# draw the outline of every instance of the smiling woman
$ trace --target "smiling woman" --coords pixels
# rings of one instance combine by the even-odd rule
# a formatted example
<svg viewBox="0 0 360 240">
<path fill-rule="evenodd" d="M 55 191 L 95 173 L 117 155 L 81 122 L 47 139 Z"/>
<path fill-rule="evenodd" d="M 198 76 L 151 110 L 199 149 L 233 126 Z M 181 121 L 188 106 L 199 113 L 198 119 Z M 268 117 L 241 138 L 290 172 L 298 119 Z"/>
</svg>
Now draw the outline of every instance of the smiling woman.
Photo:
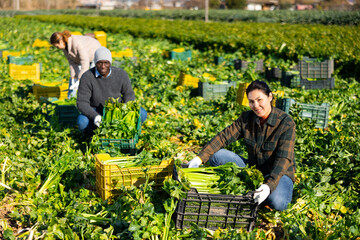
<svg viewBox="0 0 360 240">
<path fill-rule="evenodd" d="M 189 162 L 189 167 L 197 167 L 202 163 L 209 161 L 210 165 L 215 166 L 223 165 L 228 162 L 235 162 L 239 167 L 254 166 L 262 172 L 265 180 L 254 195 L 254 199 L 260 204 L 265 201 L 273 208 L 277 210 L 285 210 L 292 199 L 293 185 L 295 178 L 295 165 L 294 154 L 295 132 L 295 124 L 292 118 L 283 111 L 272 106 L 271 102 L 273 98 L 271 91 L 266 83 L 258 80 L 251 83 L 246 90 L 251 111 L 243 112 L 239 118 L 229 126 L 215 136 L 200 152 L 198 156 Z M 248 153 L 248 159 L 245 159 L 230 151 L 223 148 L 243 137 Z"/>
</svg>

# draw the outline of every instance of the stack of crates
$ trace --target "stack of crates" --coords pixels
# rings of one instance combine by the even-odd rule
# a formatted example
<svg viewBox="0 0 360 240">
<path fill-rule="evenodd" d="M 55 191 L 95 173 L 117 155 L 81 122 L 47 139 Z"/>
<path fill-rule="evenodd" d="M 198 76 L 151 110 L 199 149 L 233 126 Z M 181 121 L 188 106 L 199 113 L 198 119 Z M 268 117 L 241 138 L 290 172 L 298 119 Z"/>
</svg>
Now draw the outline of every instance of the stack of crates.
<svg viewBox="0 0 360 240">
<path fill-rule="evenodd" d="M 277 107 L 283 110 L 284 112 L 289 113 L 290 109 L 293 104 L 295 104 L 299 105 L 301 109 L 300 113 L 300 117 L 308 119 L 315 122 L 315 128 L 323 128 L 321 129 L 327 128 L 328 124 L 329 111 L 330 107 L 329 103 L 323 103 L 320 105 L 297 103 L 294 99 L 284 98 L 285 99 L 281 99 L 276 102 L 276 107 Z"/>
<path fill-rule="evenodd" d="M 335 87 L 334 80 L 332 76 L 334 69 L 334 59 L 327 59 L 323 61 L 318 61 L 315 58 L 303 57 L 299 64 L 300 75 L 301 81 L 301 85 L 306 87 L 304 89 L 331 89 Z"/>
<path fill-rule="evenodd" d="M 116 160 L 116 157 L 112 157 L 108 154 L 96 154 L 95 156 L 96 160 L 95 164 L 96 174 L 96 190 L 102 199 L 102 200 L 112 202 L 115 198 L 121 194 L 121 187 L 129 188 L 133 186 L 139 187 L 137 186 L 146 182 L 146 174 L 148 174 L 149 178 L 149 182 L 155 181 L 154 188 L 160 188 L 165 180 L 172 178 L 173 171 L 174 165 L 174 160 L 164 160 L 158 165 L 143 167 L 120 168 L 116 163 L 103 163 L 104 160 Z M 147 173 L 144 172 L 147 168 Z"/>
<path fill-rule="evenodd" d="M 235 59 L 234 62 L 234 68 L 237 70 L 241 70 L 243 71 L 249 68 L 249 64 L 252 62 L 249 62 L 245 60 Z M 264 61 L 265 60 L 261 59 L 253 62 L 252 63 L 255 64 L 255 71 L 258 72 L 264 72 Z"/>
<path fill-rule="evenodd" d="M 63 100 L 67 99 L 68 91 L 68 84 L 65 78 L 63 81 L 51 83 L 47 83 L 35 82 L 32 88 L 33 89 L 33 93 L 35 96 L 38 101 L 42 98 L 55 98 L 58 100 Z"/>
<path fill-rule="evenodd" d="M 94 34 L 96 39 L 100 42 L 101 46 L 106 47 L 107 45 L 106 33 L 103 31 L 95 31 Z"/>
<path fill-rule="evenodd" d="M 332 76 L 334 69 L 334 63 L 333 59 L 329 59 L 322 61 L 318 61 L 314 58 L 305 57 L 299 62 L 298 67 L 299 71 L 290 71 L 282 73 L 281 84 L 284 86 L 292 88 L 299 88 L 303 87 L 306 89 L 333 89 L 335 86 L 335 82 Z"/>
</svg>

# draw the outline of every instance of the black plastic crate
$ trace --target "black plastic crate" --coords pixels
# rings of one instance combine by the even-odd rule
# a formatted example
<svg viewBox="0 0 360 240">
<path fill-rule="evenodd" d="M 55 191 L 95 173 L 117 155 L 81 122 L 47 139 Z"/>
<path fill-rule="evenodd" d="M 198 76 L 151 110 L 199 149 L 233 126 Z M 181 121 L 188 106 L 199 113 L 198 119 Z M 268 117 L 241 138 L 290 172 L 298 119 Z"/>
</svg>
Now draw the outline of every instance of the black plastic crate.
<svg viewBox="0 0 360 240">
<path fill-rule="evenodd" d="M 327 79 L 332 77 L 332 74 L 334 70 L 334 63 L 333 59 L 329 59 L 322 61 L 318 61 L 314 58 L 304 57 L 303 58 L 299 63 L 299 65 L 300 75 L 302 79 Z"/>
<path fill-rule="evenodd" d="M 300 88 L 301 86 L 301 82 L 300 75 L 292 71 L 282 71 L 282 74 L 280 82 L 281 82 L 281 85 L 291 88 Z"/>
<path fill-rule="evenodd" d="M 243 196 L 219 194 L 212 194 L 198 193 L 197 190 L 192 188 L 187 194 L 186 198 L 179 200 L 175 213 L 176 215 L 174 219 L 176 228 L 181 229 L 191 227 L 190 223 L 196 224 L 197 226 L 213 230 L 220 228 L 242 228 L 248 231 L 252 231 L 256 223 L 258 209 L 259 207 L 253 198 L 253 192 L 249 192 L 248 194 Z"/>
<path fill-rule="evenodd" d="M 281 79 L 282 75 L 282 70 L 279 68 L 275 67 L 273 68 L 266 68 L 265 71 L 265 78 L 270 81 L 270 80 L 277 79 Z"/>
<path fill-rule="evenodd" d="M 321 105 L 309 104 L 299 103 L 297 102 L 293 99 L 287 98 L 283 98 L 285 99 L 280 99 L 276 100 L 276 107 L 281 109 L 282 110 L 287 113 L 289 113 L 290 109 L 293 104 L 296 104 L 300 106 L 301 110 L 300 114 L 299 115 L 303 118 L 307 118 L 313 121 L 315 121 L 315 127 L 325 129 L 328 125 L 328 120 L 330 107 L 329 103 L 322 103 Z"/>
<path fill-rule="evenodd" d="M 248 69 L 250 62 L 244 60 L 236 59 L 234 61 L 234 68 L 237 70 L 244 70 Z M 258 72 L 264 72 L 264 61 L 265 60 L 261 59 L 252 63 L 256 64 L 255 65 L 255 71 Z"/>
<path fill-rule="evenodd" d="M 229 89 L 229 88 L 234 87 L 235 89 L 237 84 L 235 81 L 231 81 L 226 84 L 214 84 L 207 82 L 199 82 L 198 85 L 198 96 L 202 96 L 205 99 L 213 99 L 221 97 L 226 95 Z"/>
</svg>

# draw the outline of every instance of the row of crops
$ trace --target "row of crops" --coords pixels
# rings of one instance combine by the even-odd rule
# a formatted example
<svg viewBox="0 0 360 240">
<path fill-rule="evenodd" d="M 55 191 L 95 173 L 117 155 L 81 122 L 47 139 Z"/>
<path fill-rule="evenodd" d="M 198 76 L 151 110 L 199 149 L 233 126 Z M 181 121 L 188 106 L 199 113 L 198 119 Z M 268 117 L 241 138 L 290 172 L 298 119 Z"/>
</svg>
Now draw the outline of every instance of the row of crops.
<svg viewBox="0 0 360 240">
<path fill-rule="evenodd" d="M 292 11 L 288 10 L 266 11 L 229 10 L 220 10 L 210 9 L 208 15 L 208 20 L 213 21 L 233 22 L 235 21 L 279 23 L 298 24 L 313 24 L 336 25 L 350 25 L 357 26 L 360 22 L 360 11 L 318 11 L 314 10 L 308 11 Z M 115 10 L 101 11 L 89 9 L 85 10 L 77 9 L 79 10 L 66 10 L 28 11 L 4 11 L 0 13 L 0 15 L 6 16 L 10 16 L 28 14 L 32 15 L 37 14 L 41 15 L 44 14 L 50 15 L 59 14 L 96 16 L 105 16 L 131 18 L 169 19 L 178 20 L 205 20 L 205 10 L 199 10 L 195 11 L 191 10 L 159 10 L 155 11 L 133 10 L 125 10 L 119 9 Z"/>
<path fill-rule="evenodd" d="M 260 209 L 256 227 L 249 233 L 241 229 L 226 229 L 211 231 L 194 225 L 187 229 L 176 229 L 171 217 L 179 192 L 176 184 L 170 180 L 164 183 L 164 191 L 148 184 L 128 189 L 111 204 L 102 200 L 95 190 L 95 149 L 77 130 L 75 126 L 65 128 L 50 117 L 55 106 L 37 100 L 32 92 L 33 83 L 29 81 L 16 81 L 9 78 L 7 61 L 2 59 L 0 107 L 0 172 L 1 176 L 0 197 L 0 237 L 7 239 L 163 239 L 273 239 L 282 237 L 290 239 L 357 239 L 360 234 L 359 185 L 359 148 L 359 96 L 360 84 L 353 78 L 345 78 L 335 74 L 335 88 L 310 90 L 284 87 L 277 81 L 269 81 L 272 91 L 284 91 L 284 97 L 292 98 L 301 103 L 330 103 L 328 128 L 316 129 L 313 123 L 301 117 L 296 109 L 291 113 L 297 125 L 297 135 L 295 148 L 297 169 L 293 200 L 288 209 L 282 212 Z M 88 33 L 97 30 L 105 30 L 107 34 L 107 47 L 112 50 L 132 49 L 137 59 L 116 59 L 129 74 L 136 96 L 140 103 L 148 112 L 137 147 L 162 160 L 175 159 L 178 164 L 192 159 L 203 145 L 219 131 L 236 119 L 241 112 L 250 108 L 235 103 L 235 88 L 224 97 L 209 100 L 191 95 L 193 88 L 178 85 L 180 73 L 184 72 L 198 77 L 207 73 L 219 80 L 231 80 L 240 83 L 250 82 L 255 77 L 264 80 L 264 74 L 236 70 L 231 66 L 214 64 L 214 57 L 219 53 L 204 47 L 198 51 L 184 36 L 184 43 L 192 53 L 191 61 L 172 61 L 163 57 L 163 50 L 178 48 L 180 40 L 170 42 L 165 35 L 145 35 L 150 28 L 138 28 L 135 37 L 117 30 L 91 25 L 96 20 L 77 16 L 78 26 L 44 22 L 30 19 L 0 18 L 0 35 L 13 50 L 23 50 L 34 56 L 34 61 L 42 63 L 40 82 L 55 82 L 68 77 L 68 64 L 60 50 L 31 47 L 36 38 L 47 40 L 53 32 L 68 29 L 74 32 Z M 238 141 L 227 148 L 240 154 L 245 153 L 245 146 Z M 250 56 L 253 52 L 244 45 L 233 57 Z M 334 39 L 347 40 L 341 32 L 332 32 Z M 269 58 L 264 62 L 270 67 L 273 62 L 279 63 L 278 58 Z M 294 59 L 284 59 L 284 67 L 294 65 Z M 203 37 L 203 46 L 210 43 Z M 183 36 L 192 34 L 183 30 Z M 339 62 L 343 57 L 337 56 Z M 349 51 L 356 51 L 349 47 Z"/>
<path fill-rule="evenodd" d="M 203 51 L 211 51 L 217 54 L 223 52 L 236 52 L 241 54 L 245 57 L 252 57 L 257 54 L 283 59 L 296 60 L 304 56 L 308 56 L 320 58 L 327 57 L 334 58 L 337 69 L 342 76 L 360 78 L 359 65 L 360 48 L 358 39 L 360 38 L 360 27 L 348 26 L 297 25 L 280 24 L 276 23 L 206 23 L 199 21 L 171 21 L 127 18 L 95 17 L 60 15 L 51 16 L 47 15 L 42 16 L 19 16 L 19 18 L 30 19 L 36 19 L 42 21 L 56 23 L 62 23 L 79 27 L 85 27 L 91 29 L 100 29 L 106 32 L 111 32 L 118 33 L 123 32 L 128 33 L 136 37 L 149 38 L 163 38 L 182 45 L 191 45 Z"/>
</svg>

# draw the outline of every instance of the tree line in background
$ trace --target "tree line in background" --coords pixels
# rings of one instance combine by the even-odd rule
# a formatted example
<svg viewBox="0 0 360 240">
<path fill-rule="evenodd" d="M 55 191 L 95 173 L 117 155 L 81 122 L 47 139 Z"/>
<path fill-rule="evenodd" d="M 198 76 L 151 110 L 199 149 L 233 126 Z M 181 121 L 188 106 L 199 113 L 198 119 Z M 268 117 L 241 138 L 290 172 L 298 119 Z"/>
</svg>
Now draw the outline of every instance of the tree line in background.
<svg viewBox="0 0 360 240">
<path fill-rule="evenodd" d="M 61 0 L 63 1 L 55 0 L 0 0 L 0 8 L 3 10 L 26 10 L 47 9 L 72 9 L 76 8 L 77 5 L 78 7 L 78 0 Z"/>
<path fill-rule="evenodd" d="M 80 6 L 81 4 L 79 0 L 65 0 L 61 1 L 55 0 L 0 0 L 0 8 L 3 10 L 25 10 L 56 9 L 74 9 Z M 344 0 L 323 0 L 319 1 L 311 0 L 278 0 L 277 8 L 286 9 L 297 4 L 314 5 L 316 9 L 327 10 L 356 10 L 360 9 L 360 0 L 355 0 L 351 2 Z M 209 0 L 209 7 L 213 9 L 245 9 L 247 5 L 247 0 Z M 174 0 L 173 3 L 174 9 L 177 2 L 183 3 L 182 6 L 185 9 L 205 9 L 205 0 Z M 137 3 L 132 5 L 131 9 L 147 9 L 155 4 L 155 0 L 139 0 Z M 163 1 L 159 0 L 158 4 L 162 5 Z M 121 8 L 121 4 L 115 6 Z M 163 7 L 164 9 L 168 9 L 170 7 Z M 264 0 L 264 4 L 268 1 Z"/>
</svg>

